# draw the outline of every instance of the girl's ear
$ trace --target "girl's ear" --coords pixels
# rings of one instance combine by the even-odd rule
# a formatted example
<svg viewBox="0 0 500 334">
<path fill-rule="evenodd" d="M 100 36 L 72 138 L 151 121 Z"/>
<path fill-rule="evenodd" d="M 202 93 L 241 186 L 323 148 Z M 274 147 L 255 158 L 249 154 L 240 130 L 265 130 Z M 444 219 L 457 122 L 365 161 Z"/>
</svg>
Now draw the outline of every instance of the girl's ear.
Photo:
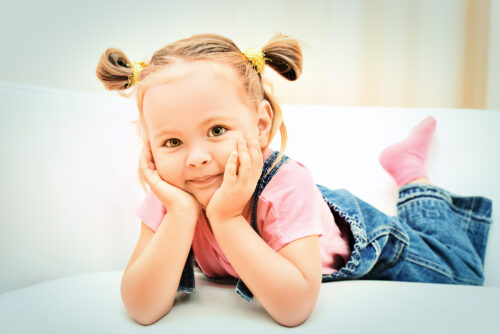
<svg viewBox="0 0 500 334">
<path fill-rule="evenodd" d="M 262 100 L 257 109 L 257 119 L 258 135 L 258 139 L 260 147 L 267 147 L 269 143 L 269 137 L 271 129 L 272 122 L 273 112 L 272 108 L 270 104 L 267 100 Z"/>
</svg>

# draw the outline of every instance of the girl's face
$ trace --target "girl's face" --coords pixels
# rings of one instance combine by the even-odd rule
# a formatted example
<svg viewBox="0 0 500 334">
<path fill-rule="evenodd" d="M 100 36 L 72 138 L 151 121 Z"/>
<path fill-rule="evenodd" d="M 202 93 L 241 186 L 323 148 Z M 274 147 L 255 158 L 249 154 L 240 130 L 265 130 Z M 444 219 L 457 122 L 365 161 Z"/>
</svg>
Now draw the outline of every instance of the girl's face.
<svg viewBox="0 0 500 334">
<path fill-rule="evenodd" d="M 264 101 L 255 109 L 250 107 L 245 94 L 240 91 L 234 82 L 238 79 L 236 72 L 230 67 L 204 61 L 187 64 L 171 65 L 186 67 L 186 73 L 179 78 L 164 84 L 151 87 L 146 91 L 143 101 L 143 112 L 156 168 L 162 179 L 191 194 L 206 208 L 213 194 L 221 185 L 227 160 L 231 152 L 237 149 L 237 141 L 248 134 L 257 139 L 262 149 L 267 146 L 271 123 L 272 111 L 268 102 Z M 218 66 L 231 80 L 214 70 L 214 66 Z"/>
</svg>

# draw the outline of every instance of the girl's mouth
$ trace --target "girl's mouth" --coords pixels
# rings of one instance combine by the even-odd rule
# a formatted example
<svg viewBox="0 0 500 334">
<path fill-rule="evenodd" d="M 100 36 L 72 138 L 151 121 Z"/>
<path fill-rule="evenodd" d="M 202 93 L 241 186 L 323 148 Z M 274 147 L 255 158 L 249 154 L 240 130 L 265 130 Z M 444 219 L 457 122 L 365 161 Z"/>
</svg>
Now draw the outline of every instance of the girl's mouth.
<svg viewBox="0 0 500 334">
<path fill-rule="evenodd" d="M 207 185 L 211 184 L 217 180 L 218 180 L 221 175 L 222 177 L 222 174 L 217 174 L 219 175 L 215 175 L 198 180 L 193 179 L 187 181 L 195 185 Z"/>
</svg>

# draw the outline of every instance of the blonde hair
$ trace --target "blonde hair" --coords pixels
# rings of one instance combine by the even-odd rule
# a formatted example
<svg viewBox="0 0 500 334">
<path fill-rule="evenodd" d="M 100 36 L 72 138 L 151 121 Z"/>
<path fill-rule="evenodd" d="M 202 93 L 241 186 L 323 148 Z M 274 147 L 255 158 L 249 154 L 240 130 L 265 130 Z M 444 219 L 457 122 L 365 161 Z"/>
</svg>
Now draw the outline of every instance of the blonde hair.
<svg viewBox="0 0 500 334">
<path fill-rule="evenodd" d="M 128 97 L 135 92 L 139 114 L 137 121 L 139 135 L 145 144 L 148 137 L 144 119 L 142 106 L 144 95 L 147 89 L 169 79 L 151 74 L 166 70 L 169 66 L 179 61 L 191 62 L 203 60 L 208 60 L 232 67 L 239 74 L 240 82 L 252 104 L 256 107 L 262 100 L 267 100 L 270 104 L 273 111 L 271 129 L 268 140 L 268 146 L 279 128 L 281 136 L 281 147 L 278 157 L 271 167 L 275 166 L 280 160 L 284 153 L 287 142 L 287 133 L 280 107 L 272 93 L 272 85 L 262 77 L 233 41 L 223 36 L 215 34 L 198 34 L 191 37 L 177 41 L 167 45 L 154 53 L 151 59 L 139 74 L 137 83 L 130 85 L 129 78 L 133 75 L 131 61 L 122 51 L 116 48 L 108 48 L 100 58 L 96 71 L 97 76 L 107 90 L 117 90 L 121 96 Z M 266 58 L 266 64 L 285 78 L 291 81 L 297 80 L 301 75 L 303 58 L 300 44 L 297 39 L 278 33 L 271 38 L 262 48 Z M 139 172 L 139 181 L 143 189 L 147 192 L 147 187 Z M 130 88 L 136 88 L 136 91 L 124 92 Z"/>
</svg>

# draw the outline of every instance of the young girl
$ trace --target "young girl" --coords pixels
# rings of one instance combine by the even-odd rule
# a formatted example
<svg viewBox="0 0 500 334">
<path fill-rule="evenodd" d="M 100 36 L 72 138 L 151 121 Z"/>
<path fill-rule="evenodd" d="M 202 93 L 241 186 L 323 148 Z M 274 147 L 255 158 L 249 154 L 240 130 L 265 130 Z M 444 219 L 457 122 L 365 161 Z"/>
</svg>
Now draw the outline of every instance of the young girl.
<svg viewBox="0 0 500 334">
<path fill-rule="evenodd" d="M 235 278 L 237 292 L 248 301 L 254 296 L 276 322 L 285 326 L 296 326 L 304 322 L 314 309 L 321 283 L 346 279 L 371 279 L 481 285 L 483 281 L 482 269 L 491 215 L 492 201 L 483 197 L 460 197 L 429 183 L 424 166 L 436 123 L 431 115 L 415 127 L 404 141 L 390 146 L 381 153 L 379 161 L 400 187 L 397 216 L 388 216 L 345 190 L 331 190 L 315 183 L 307 167 L 283 154 L 287 139 L 280 107 L 263 84 L 262 72 L 266 64 L 289 80 L 296 80 L 302 72 L 302 55 L 299 42 L 287 36 L 277 34 L 260 51 L 252 48 L 243 53 L 231 40 L 219 35 L 203 34 L 174 42 L 157 51 L 148 63 L 132 62 L 118 49 L 110 48 L 102 55 L 96 73 L 107 89 L 114 89 L 127 96 L 123 91 L 135 87 L 139 115 L 138 129 L 144 144 L 139 163 L 139 179 L 147 195 L 136 212 L 142 222 L 138 243 L 123 274 L 121 292 L 124 304 L 131 317 L 141 324 L 152 324 L 170 311 L 178 291 L 194 293 L 193 263 L 197 265 L 207 277 L 212 279 Z M 281 148 L 279 152 L 271 150 L 268 146 L 279 128 L 281 135 Z"/>
</svg>

